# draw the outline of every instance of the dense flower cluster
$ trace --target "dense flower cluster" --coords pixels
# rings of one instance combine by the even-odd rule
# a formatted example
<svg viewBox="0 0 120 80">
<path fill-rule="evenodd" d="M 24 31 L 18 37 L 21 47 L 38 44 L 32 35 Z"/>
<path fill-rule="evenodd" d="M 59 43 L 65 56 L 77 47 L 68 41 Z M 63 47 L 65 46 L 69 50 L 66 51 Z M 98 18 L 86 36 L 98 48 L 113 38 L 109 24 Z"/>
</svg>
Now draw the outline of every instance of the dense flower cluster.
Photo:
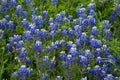
<svg viewBox="0 0 120 80">
<path fill-rule="evenodd" d="M 49 80 L 54 78 L 56 80 L 73 80 L 75 76 L 76 77 L 80 80 L 97 80 L 95 79 L 104 80 L 119 80 L 119 70 L 114 66 L 118 66 L 118 62 L 117 64 L 118 59 L 117 57 L 112 55 L 112 51 L 110 50 L 108 45 L 103 41 L 106 40 L 110 40 L 112 36 L 112 32 L 110 29 L 110 24 L 109 20 L 104 20 L 101 27 L 98 26 L 96 15 L 96 7 L 94 3 L 90 3 L 86 9 L 82 6 L 78 6 L 77 10 L 76 11 L 76 18 L 75 18 L 64 11 L 62 11 L 51 18 L 48 11 L 42 11 L 40 16 L 38 13 L 38 9 L 34 7 L 31 6 L 30 14 L 25 10 L 23 5 L 18 5 L 18 0 L 0 0 L 1 4 L 0 9 L 4 15 L 5 11 L 7 11 L 13 9 L 11 8 L 15 8 L 15 16 L 21 19 L 17 21 L 23 30 L 24 30 L 22 34 L 10 34 L 14 37 L 10 37 L 6 46 L 5 47 L 6 51 L 7 51 L 12 54 L 9 55 L 14 55 L 15 60 L 17 60 L 19 64 L 20 68 L 14 72 L 13 72 L 12 76 L 17 76 L 19 80 L 30 80 L 30 76 L 35 80 L 37 78 L 41 80 Z M 12 21 L 11 17 L 8 15 L 6 15 L 5 18 L 0 20 L 0 40 L 4 35 L 4 30 L 7 29 L 14 32 L 17 27 L 17 23 L 15 24 L 16 21 Z M 51 0 L 51 4 L 53 5 L 57 5 L 58 4 L 58 0 Z M 23 4 L 29 4 L 33 0 L 25 0 Z M 112 13 L 115 17 L 116 12 Z M 27 18 L 30 16 L 30 19 Z M 35 78 L 32 77 L 38 76 Z M 69 24 L 69 28 L 68 25 L 65 24 Z M 48 0 L 43 0 L 46 1 Z M 50 77 L 53 76 L 52 78 Z"/>
</svg>

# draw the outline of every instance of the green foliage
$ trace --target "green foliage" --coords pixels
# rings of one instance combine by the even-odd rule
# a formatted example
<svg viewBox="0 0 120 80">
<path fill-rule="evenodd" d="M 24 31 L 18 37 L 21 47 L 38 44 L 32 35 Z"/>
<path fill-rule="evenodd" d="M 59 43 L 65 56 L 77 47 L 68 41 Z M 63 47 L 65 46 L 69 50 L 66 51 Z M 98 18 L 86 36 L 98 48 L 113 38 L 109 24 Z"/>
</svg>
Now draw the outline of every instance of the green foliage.
<svg viewBox="0 0 120 80">
<path fill-rule="evenodd" d="M 98 15 L 100 18 L 100 20 L 104 20 L 108 19 L 111 14 L 111 13 L 114 8 L 114 0 L 95 0 L 96 8 L 98 9 L 96 9 L 98 13 Z"/>
</svg>

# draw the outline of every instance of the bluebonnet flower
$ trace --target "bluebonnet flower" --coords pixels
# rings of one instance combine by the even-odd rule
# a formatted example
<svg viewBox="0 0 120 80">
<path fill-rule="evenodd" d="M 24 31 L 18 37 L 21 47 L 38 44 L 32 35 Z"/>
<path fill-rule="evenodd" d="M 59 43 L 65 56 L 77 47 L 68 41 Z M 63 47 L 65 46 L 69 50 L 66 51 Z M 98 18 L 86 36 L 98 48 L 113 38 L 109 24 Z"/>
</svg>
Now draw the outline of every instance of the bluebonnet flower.
<svg viewBox="0 0 120 80">
<path fill-rule="evenodd" d="M 56 23 L 50 23 L 50 27 L 49 30 L 52 30 L 50 31 L 55 30 L 56 30 L 58 26 L 58 24 Z"/>
<path fill-rule="evenodd" d="M 90 26 L 96 26 L 96 19 L 92 16 L 88 16 L 87 18 Z"/>
<path fill-rule="evenodd" d="M 54 19 L 52 18 L 50 18 L 48 22 L 49 26 L 51 24 L 49 23 L 54 23 Z"/>
<path fill-rule="evenodd" d="M 55 67 L 56 63 L 56 62 L 53 58 L 50 62 L 51 67 Z"/>
<path fill-rule="evenodd" d="M 19 39 L 18 35 L 14 35 L 14 37 L 10 37 L 9 40 L 10 45 L 15 48 L 17 48 L 17 43 L 22 39 Z M 17 40 L 18 40 L 18 41 L 17 42 Z"/>
<path fill-rule="evenodd" d="M 120 13 L 120 5 L 118 5 L 115 10 L 114 10 L 109 18 L 110 21 L 114 21 Z"/>
<path fill-rule="evenodd" d="M 64 40 L 60 40 L 59 43 L 60 46 L 66 46 L 66 41 Z"/>
<path fill-rule="evenodd" d="M 23 35 L 24 39 L 28 40 L 32 40 L 33 38 L 31 34 L 31 31 L 26 31 L 26 33 L 25 31 Z"/>
<path fill-rule="evenodd" d="M 101 48 L 102 46 L 102 42 L 99 40 L 93 38 L 93 39 L 90 40 L 90 46 L 96 48 Z"/>
<path fill-rule="evenodd" d="M 13 40 L 17 42 L 21 40 L 22 38 L 22 36 L 20 35 L 14 35 Z"/>
<path fill-rule="evenodd" d="M 35 29 L 34 32 L 34 36 L 39 38 L 40 36 L 40 30 L 39 29 Z"/>
<path fill-rule="evenodd" d="M 66 13 L 67 12 L 63 11 L 61 13 L 60 11 L 60 15 L 62 18 L 66 17 Z"/>
<path fill-rule="evenodd" d="M 67 43 L 68 49 L 69 51 L 71 47 L 72 47 L 73 43 L 74 42 L 70 41 Z"/>
<path fill-rule="evenodd" d="M 9 21 L 7 24 L 7 28 L 10 30 L 15 30 L 15 25 L 13 21 Z"/>
<path fill-rule="evenodd" d="M 105 45 L 103 45 L 102 48 L 103 53 L 106 55 L 110 55 L 111 53 L 110 49 Z"/>
<path fill-rule="evenodd" d="M 44 56 L 42 60 L 43 62 L 43 64 L 48 64 L 49 66 L 49 57 L 48 56 Z"/>
<path fill-rule="evenodd" d="M 108 20 L 104 20 L 102 25 L 102 29 L 109 29 L 110 27 L 109 21 Z"/>
<path fill-rule="evenodd" d="M 13 50 L 12 46 L 9 44 L 8 43 L 5 47 L 5 50 L 9 52 L 12 52 Z"/>
<path fill-rule="evenodd" d="M 35 33 L 36 28 L 37 28 L 35 24 L 33 23 L 34 24 L 30 24 L 28 28 L 28 29 L 31 33 L 31 35 L 34 35 Z"/>
<path fill-rule="evenodd" d="M 51 31 L 50 34 L 51 37 L 54 37 L 56 35 L 56 31 Z"/>
<path fill-rule="evenodd" d="M 55 21 L 59 23 L 62 23 L 63 19 L 61 15 L 59 14 L 58 13 L 55 17 Z"/>
<path fill-rule="evenodd" d="M 95 39 L 95 36 L 94 35 L 90 35 L 90 39 Z"/>
<path fill-rule="evenodd" d="M 57 42 L 53 42 L 52 41 L 51 46 L 53 49 L 58 49 L 60 47 L 59 42 L 60 41 L 55 41 Z"/>
<path fill-rule="evenodd" d="M 53 5 L 57 5 L 58 4 L 58 0 L 51 0 L 51 4 Z"/>
<path fill-rule="evenodd" d="M 87 57 L 80 55 L 79 54 L 78 61 L 80 64 L 80 65 L 84 66 L 88 66 L 88 61 Z"/>
<path fill-rule="evenodd" d="M 72 55 L 68 54 L 66 58 L 68 63 L 70 63 L 71 64 L 73 60 L 73 59 Z"/>
<path fill-rule="evenodd" d="M 16 8 L 16 15 L 18 16 L 22 14 L 24 10 L 22 6 L 23 5 L 18 5 Z"/>
<path fill-rule="evenodd" d="M 8 21 L 5 19 L 1 20 L 0 21 L 0 29 L 5 29 L 7 27 Z"/>
<path fill-rule="evenodd" d="M 93 74 L 93 69 L 92 71 L 91 67 L 87 67 L 87 74 Z"/>
<path fill-rule="evenodd" d="M 48 18 L 49 16 L 48 11 L 44 11 L 43 10 L 42 15 L 44 18 Z"/>
<path fill-rule="evenodd" d="M 89 5 L 88 3 L 88 14 L 91 10 L 95 10 L 95 4 L 94 3 L 90 3 Z"/>
<path fill-rule="evenodd" d="M 112 36 L 112 31 L 110 29 L 106 29 L 108 30 L 105 30 L 105 32 L 103 32 L 103 37 L 108 38 L 106 39 L 110 39 Z"/>
<path fill-rule="evenodd" d="M 61 51 L 59 55 L 60 59 L 65 60 L 67 55 L 66 55 L 65 51 Z"/>
<path fill-rule="evenodd" d="M 96 47 L 97 48 L 101 48 L 103 44 L 101 41 L 102 40 L 97 40 Z"/>
<path fill-rule="evenodd" d="M 83 18 L 82 23 L 83 28 L 86 28 L 89 24 L 89 23 L 88 19 L 84 19 Z"/>
<path fill-rule="evenodd" d="M 67 68 L 68 68 L 68 62 L 67 61 L 63 61 L 62 64 L 64 66 Z"/>
<path fill-rule="evenodd" d="M 15 72 L 11 75 L 16 76 L 20 77 L 19 78 L 19 80 L 26 80 L 27 78 L 33 71 L 31 68 L 26 68 L 26 65 L 22 65 L 17 72 Z"/>
<path fill-rule="evenodd" d="M 79 17 L 78 19 L 78 23 L 81 27 L 82 25 L 82 23 L 84 19 L 81 17 Z"/>
<path fill-rule="evenodd" d="M 72 22 L 72 24 L 73 26 L 78 25 L 78 22 L 75 18 Z"/>
<path fill-rule="evenodd" d="M 76 25 L 75 27 L 74 25 L 74 30 L 79 33 L 81 33 L 82 29 L 82 27 L 78 25 Z"/>
<path fill-rule="evenodd" d="M 104 79 L 105 80 L 116 80 L 112 74 L 108 74 Z"/>
<path fill-rule="evenodd" d="M 8 40 L 11 45 L 14 43 L 14 38 L 13 37 L 9 37 L 9 40 Z"/>
<path fill-rule="evenodd" d="M 17 42 L 13 42 L 13 47 L 16 48 L 17 48 Z"/>
<path fill-rule="evenodd" d="M 87 36 L 86 33 L 83 32 L 80 37 L 81 41 L 85 43 L 88 43 L 89 41 Z"/>
<path fill-rule="evenodd" d="M 97 57 L 96 60 L 96 62 L 100 64 L 104 63 L 104 61 L 101 57 Z"/>
<path fill-rule="evenodd" d="M 25 62 L 27 64 L 31 64 L 32 62 L 32 60 L 30 58 L 26 57 Z"/>
<path fill-rule="evenodd" d="M 86 13 L 82 15 L 82 18 L 85 19 L 87 18 L 87 14 Z"/>
<path fill-rule="evenodd" d="M 61 35 L 63 36 L 67 36 L 67 32 L 68 33 L 67 29 L 61 29 Z"/>
<path fill-rule="evenodd" d="M 40 32 L 40 36 L 44 38 L 48 37 L 49 34 L 47 30 L 43 29 L 41 29 Z"/>
<path fill-rule="evenodd" d="M 98 35 L 98 31 L 99 32 L 96 26 L 94 26 L 93 28 L 92 26 L 91 34 L 94 35 Z"/>
<path fill-rule="evenodd" d="M 50 53 L 52 50 L 53 49 L 49 46 L 47 46 L 45 50 L 45 52 Z"/>
<path fill-rule="evenodd" d="M 36 41 L 34 45 L 33 46 L 34 51 L 38 53 L 42 51 L 42 42 L 40 41 Z"/>
<path fill-rule="evenodd" d="M 28 56 L 27 50 L 24 48 L 22 48 L 19 54 L 19 58 L 24 58 Z"/>
<path fill-rule="evenodd" d="M 81 8 L 77 10 L 77 16 L 79 17 L 86 18 L 85 11 L 87 9 L 83 8 Z"/>
<path fill-rule="evenodd" d="M 69 28 L 68 28 L 67 32 L 69 36 L 75 36 L 75 31 L 73 29 Z"/>
<path fill-rule="evenodd" d="M 101 56 L 102 52 L 103 51 L 99 48 L 98 48 L 94 50 L 94 56 L 96 57 Z"/>
<path fill-rule="evenodd" d="M 5 28 L 7 26 L 8 22 L 5 18 L 1 20 L 0 21 L 0 26 Z"/>
<path fill-rule="evenodd" d="M 67 19 L 68 18 L 70 20 L 74 19 L 73 18 L 73 16 L 72 15 L 68 15 Z"/>
<path fill-rule="evenodd" d="M 56 76 L 58 77 L 54 80 L 63 80 L 63 77 L 59 76 Z"/>
<path fill-rule="evenodd" d="M 101 68 L 99 65 L 96 65 L 93 70 L 94 74 L 101 74 L 102 69 Z"/>
<path fill-rule="evenodd" d="M 16 45 L 18 49 L 23 47 L 24 45 L 24 44 L 23 40 L 22 40 L 18 41 L 18 43 Z"/>
<path fill-rule="evenodd" d="M 7 21 L 11 21 L 9 20 L 11 19 L 9 15 L 6 15 L 5 18 Z"/>
<path fill-rule="evenodd" d="M 22 22 L 22 27 L 26 29 L 28 29 L 29 25 L 29 22 L 25 19 L 23 19 Z"/>
<path fill-rule="evenodd" d="M 36 20 L 36 26 L 38 26 L 43 27 L 44 25 L 44 21 L 42 17 L 40 16 L 38 16 Z"/>
<path fill-rule="evenodd" d="M 71 47 L 69 52 L 72 56 L 76 56 L 78 53 L 77 48 L 75 47 Z"/>
<path fill-rule="evenodd" d="M 96 14 L 94 10 L 90 10 L 90 12 L 88 14 L 93 17 L 95 18 L 96 16 Z"/>
<path fill-rule="evenodd" d="M 28 12 L 27 11 L 23 11 L 22 14 L 22 15 L 24 18 L 28 18 Z"/>
<path fill-rule="evenodd" d="M 76 39 L 76 40 L 75 44 L 80 47 L 82 48 L 83 44 L 83 43 L 80 39 Z"/>
<path fill-rule="evenodd" d="M 78 25 L 77 25 L 75 26 L 74 27 L 75 37 L 79 38 L 82 33 L 82 27 Z"/>
<path fill-rule="evenodd" d="M 19 0 L 10 0 L 10 4 L 14 6 L 16 6 L 18 1 Z"/>
<path fill-rule="evenodd" d="M 86 57 L 89 59 L 92 59 L 92 55 L 90 51 L 91 50 L 85 50 L 84 55 Z"/>
</svg>

